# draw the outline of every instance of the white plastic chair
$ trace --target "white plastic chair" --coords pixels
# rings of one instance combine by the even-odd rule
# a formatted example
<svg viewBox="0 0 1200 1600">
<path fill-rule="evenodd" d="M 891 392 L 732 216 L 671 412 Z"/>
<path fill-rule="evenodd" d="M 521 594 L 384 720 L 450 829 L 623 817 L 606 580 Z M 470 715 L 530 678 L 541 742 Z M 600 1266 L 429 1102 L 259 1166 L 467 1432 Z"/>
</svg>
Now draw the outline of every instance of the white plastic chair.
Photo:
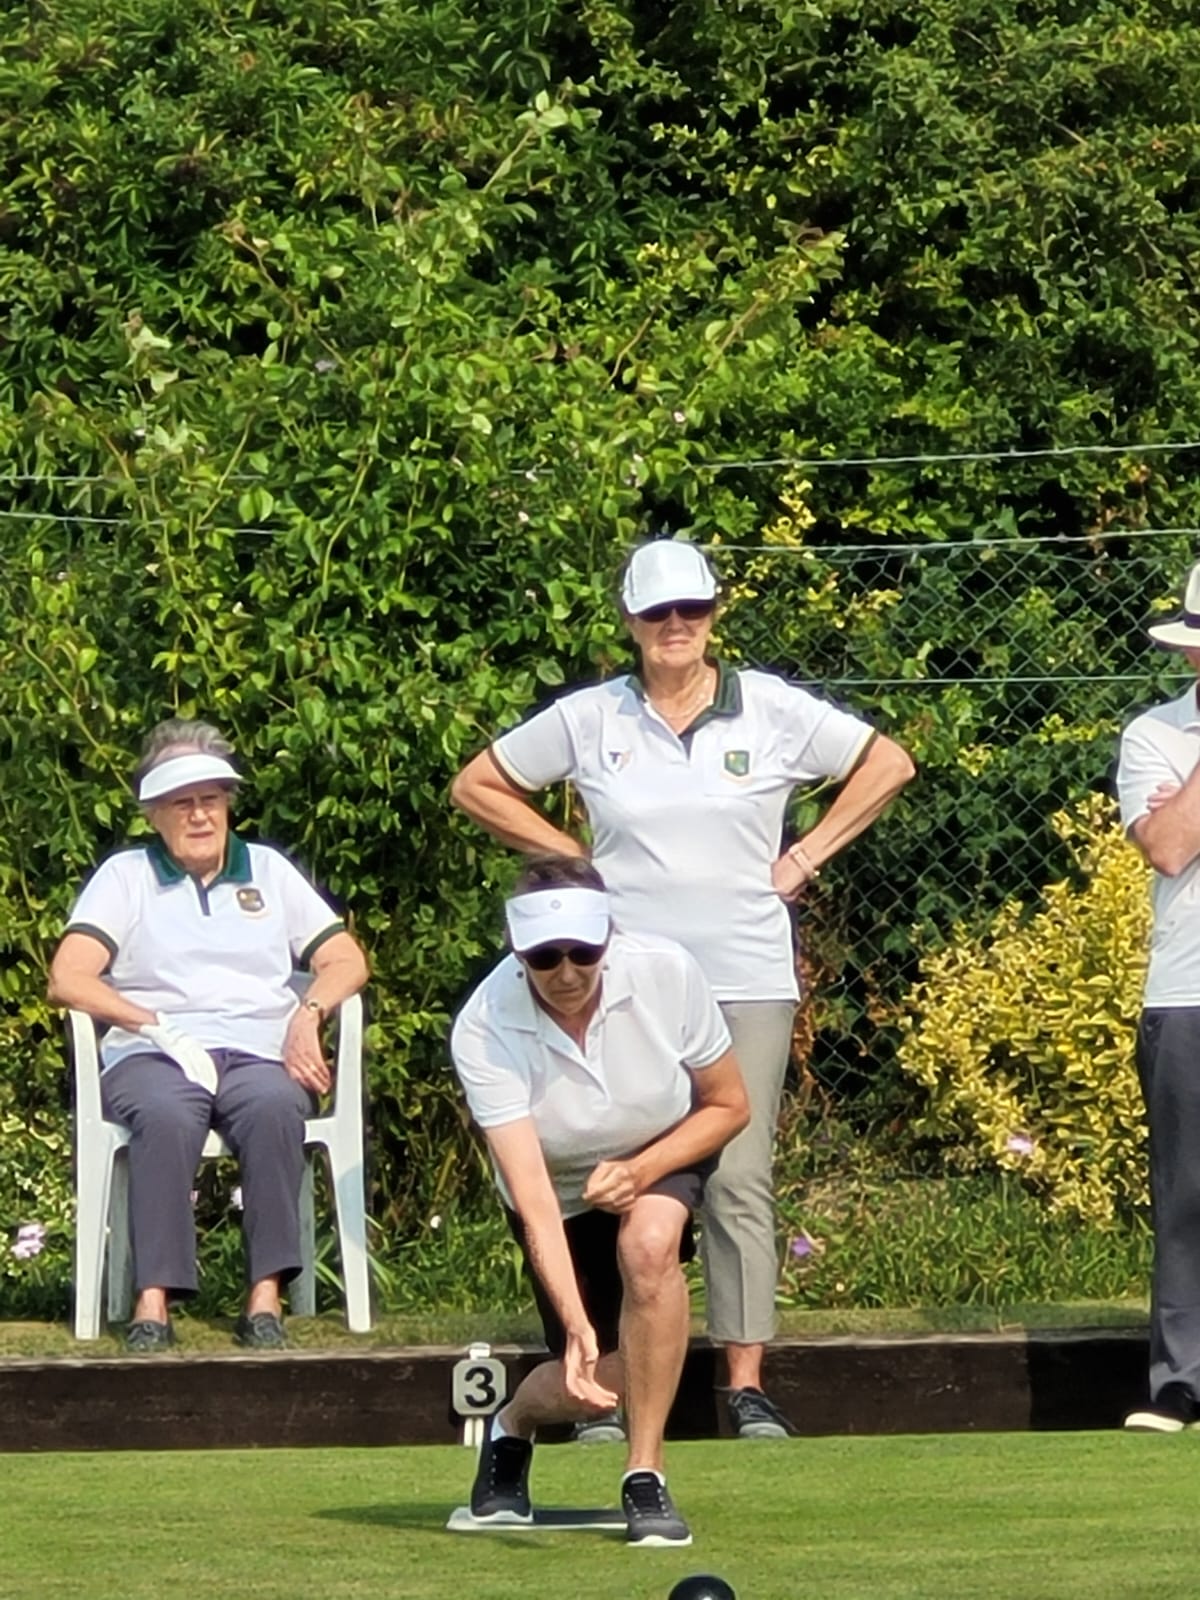
<svg viewBox="0 0 1200 1600">
<path fill-rule="evenodd" d="M 128 1224 L 128 1129 L 102 1115 L 96 1029 L 92 1017 L 73 1009 L 67 1014 L 75 1081 L 76 1209 L 75 1280 L 75 1338 L 88 1341 L 99 1337 L 107 1253 L 107 1315 L 111 1322 L 127 1318 L 132 1300 L 132 1264 Z M 362 1003 L 356 994 L 339 1006 L 334 1102 L 329 1114 L 306 1119 L 305 1147 L 325 1146 L 332 1177 L 348 1326 L 354 1332 L 368 1332 L 371 1326 L 365 1208 L 362 1073 Z M 300 1198 L 302 1271 L 289 1287 L 289 1304 L 294 1315 L 312 1315 L 315 1311 L 315 1233 L 311 1153 L 305 1167 Z M 209 1132 L 201 1157 L 214 1158 L 230 1153 L 218 1133 Z"/>
</svg>

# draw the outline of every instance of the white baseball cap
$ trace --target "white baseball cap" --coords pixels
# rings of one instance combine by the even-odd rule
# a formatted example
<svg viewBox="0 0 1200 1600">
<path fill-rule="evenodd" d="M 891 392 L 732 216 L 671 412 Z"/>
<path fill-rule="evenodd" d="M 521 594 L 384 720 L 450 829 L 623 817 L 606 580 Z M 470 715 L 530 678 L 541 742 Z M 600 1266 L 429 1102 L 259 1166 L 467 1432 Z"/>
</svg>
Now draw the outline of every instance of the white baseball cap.
<svg viewBox="0 0 1200 1600">
<path fill-rule="evenodd" d="M 235 787 L 240 781 L 240 775 L 230 761 L 219 755 L 197 752 L 175 756 L 161 762 L 144 775 L 139 786 L 137 799 L 142 803 L 159 799 L 171 793 L 201 783 L 215 781 Z"/>
<path fill-rule="evenodd" d="M 1147 630 L 1152 640 L 1163 648 L 1170 649 L 1200 648 L 1200 562 L 1191 568 L 1187 579 L 1181 613 L 1167 621 L 1149 626 Z"/>
<path fill-rule="evenodd" d="M 683 541 L 659 540 L 639 547 L 634 551 L 625 570 L 621 593 L 622 605 L 627 613 L 635 615 L 662 604 L 677 601 L 714 601 L 717 593 L 716 579 L 702 552 L 694 545 Z"/>
<path fill-rule="evenodd" d="M 506 901 L 505 910 L 510 943 L 514 951 L 523 953 L 549 943 L 569 940 L 596 946 L 605 945 L 611 930 L 610 897 L 604 892 L 580 886 L 558 886 L 517 896 Z"/>
</svg>

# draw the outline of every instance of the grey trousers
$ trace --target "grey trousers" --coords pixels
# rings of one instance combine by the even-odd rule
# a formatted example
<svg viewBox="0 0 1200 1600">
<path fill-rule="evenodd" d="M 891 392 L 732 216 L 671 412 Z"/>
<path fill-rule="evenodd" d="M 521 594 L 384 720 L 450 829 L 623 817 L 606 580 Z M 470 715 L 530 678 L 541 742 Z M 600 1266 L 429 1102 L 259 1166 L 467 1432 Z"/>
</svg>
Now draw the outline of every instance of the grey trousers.
<svg viewBox="0 0 1200 1600">
<path fill-rule="evenodd" d="M 1151 1297 L 1149 1392 L 1153 1402 L 1168 1383 L 1181 1383 L 1200 1400 L 1200 1008 L 1149 1008 L 1142 1013 L 1137 1042 L 1137 1066 L 1150 1129 L 1150 1178 L 1155 1250 Z"/>
<path fill-rule="evenodd" d="M 778 1267 L 772 1163 L 780 1100 L 790 1054 L 794 1009 L 792 1001 L 721 1002 L 747 1089 L 751 1113 L 750 1124 L 722 1150 L 716 1172 L 708 1179 L 701 1214 L 700 1251 L 706 1286 L 709 1336 L 721 1343 L 758 1344 L 770 1340 L 775 1332 L 775 1292 Z"/>
<path fill-rule="evenodd" d="M 211 1127 L 220 1134 L 238 1159 L 242 1189 L 247 1281 L 251 1284 L 277 1274 L 286 1283 L 300 1271 L 299 1195 L 304 1163 L 304 1122 L 312 1107 L 310 1096 L 281 1066 L 232 1049 L 210 1051 L 219 1073 L 215 1098 L 186 1078 L 176 1063 L 155 1052 L 125 1058 L 101 1077 L 101 1097 L 105 1115 L 130 1128 L 129 1179 L 130 1233 L 136 1291 L 158 1286 L 178 1297 L 195 1293 L 197 1282 L 194 1220 L 190 1196 L 204 1141 Z"/>
</svg>

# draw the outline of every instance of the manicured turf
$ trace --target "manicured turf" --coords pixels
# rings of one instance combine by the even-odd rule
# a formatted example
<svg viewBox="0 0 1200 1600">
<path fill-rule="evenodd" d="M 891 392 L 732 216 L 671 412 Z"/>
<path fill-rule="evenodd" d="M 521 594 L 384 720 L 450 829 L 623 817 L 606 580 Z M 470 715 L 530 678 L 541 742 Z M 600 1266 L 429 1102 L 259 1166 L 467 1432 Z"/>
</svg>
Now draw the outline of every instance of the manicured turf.
<svg viewBox="0 0 1200 1600">
<path fill-rule="evenodd" d="M 1023 1434 L 671 1445 L 671 1484 L 697 1535 L 690 1550 L 631 1550 L 607 1534 L 451 1535 L 441 1531 L 449 1508 L 465 1499 L 472 1461 L 465 1449 L 434 1449 L 14 1456 L 0 1458 L 3 1522 L 0 1597 L 149 1600 L 166 1594 L 202 1596 L 203 1600 L 389 1597 L 406 1600 L 664 1600 L 679 1576 L 700 1570 L 725 1575 L 741 1600 L 1125 1600 L 1191 1600 L 1197 1590 L 1194 1526 L 1200 1437 Z M 597 1505 L 613 1501 L 622 1460 L 616 1447 L 561 1446 L 542 1449 L 535 1467 L 535 1495 L 541 1503 Z"/>
</svg>

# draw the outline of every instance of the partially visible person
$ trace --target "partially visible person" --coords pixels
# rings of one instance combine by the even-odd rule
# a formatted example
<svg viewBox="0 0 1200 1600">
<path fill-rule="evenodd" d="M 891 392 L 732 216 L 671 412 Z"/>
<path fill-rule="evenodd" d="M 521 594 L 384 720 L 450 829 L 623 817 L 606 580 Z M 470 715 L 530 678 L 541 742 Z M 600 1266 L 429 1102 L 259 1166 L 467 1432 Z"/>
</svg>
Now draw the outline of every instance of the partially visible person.
<svg viewBox="0 0 1200 1600">
<path fill-rule="evenodd" d="M 106 1117 L 128 1126 L 130 1224 L 136 1300 L 125 1341 L 130 1350 L 153 1353 L 173 1343 L 169 1305 L 196 1292 L 197 1274 L 191 1190 L 206 1135 L 217 1129 L 239 1160 L 249 1290 L 234 1337 L 249 1349 L 284 1346 L 281 1290 L 301 1269 L 299 1207 L 305 1119 L 332 1083 L 320 1036 L 324 1018 L 368 979 L 366 959 L 340 918 L 295 866 L 275 849 L 245 841 L 230 828 L 231 803 L 240 780 L 230 744 L 207 722 L 171 720 L 151 730 L 134 777 L 137 798 L 157 837 L 107 857 L 81 890 L 50 968 L 51 1002 L 86 1012 L 100 1025 L 101 1099 Z M 313 976 L 301 1000 L 291 984 L 295 969 L 307 967 Z"/>
<path fill-rule="evenodd" d="M 551 1358 L 533 1371 L 489 1424 L 471 1497 L 472 1514 L 484 1522 L 529 1522 L 532 1516 L 528 1479 L 537 1427 L 607 1412 L 623 1399 L 629 1426 L 622 1499 L 631 1544 L 687 1545 L 692 1537 L 666 1486 L 663 1437 L 687 1347 L 690 1308 L 680 1260 L 691 1252 L 690 1220 L 716 1153 L 746 1124 L 749 1109 L 727 1028 L 693 957 L 672 941 L 616 931 L 601 875 L 579 858 L 547 857 L 530 861 L 505 909 L 511 952 L 473 993 L 454 1023 L 450 1050 L 472 1114 L 486 1140 L 508 1217 L 529 1268 Z"/>
<path fill-rule="evenodd" d="M 772 1154 L 798 993 L 789 908 L 829 861 L 876 819 L 915 772 L 906 752 L 858 718 L 768 672 L 732 668 L 708 654 L 717 600 L 716 578 L 697 547 L 665 539 L 636 549 L 624 574 L 621 609 L 640 658 L 635 672 L 565 695 L 498 739 L 464 768 L 453 785 L 452 800 L 497 839 L 524 852 L 555 851 L 586 856 L 586 846 L 548 820 L 530 799 L 549 785 L 570 780 L 587 809 L 593 860 L 604 876 L 622 930 L 671 936 L 695 956 L 722 1006 L 750 1097 L 751 1125 L 723 1151 L 703 1206 L 701 1241 L 711 1337 L 725 1347 L 731 1427 L 742 1438 L 781 1437 L 795 1430 L 763 1388 L 764 1346 L 774 1335 L 777 1270 Z M 841 786 L 819 821 L 797 842 L 782 846 L 785 810 L 795 789 L 828 781 Z"/>
<path fill-rule="evenodd" d="M 1121 736 L 1117 785 L 1123 827 L 1153 870 L 1152 936 L 1135 1057 L 1148 1120 L 1154 1259 L 1151 1295 L 1148 1404 L 1125 1418 L 1127 1430 L 1173 1433 L 1200 1423 L 1200 685 L 1191 681 L 1181 696 L 1133 718 Z M 1180 653 L 1194 673 L 1200 673 L 1200 566 L 1196 564 L 1188 576 L 1182 612 L 1173 619 L 1149 626 L 1148 635 L 1160 648 Z"/>
</svg>

